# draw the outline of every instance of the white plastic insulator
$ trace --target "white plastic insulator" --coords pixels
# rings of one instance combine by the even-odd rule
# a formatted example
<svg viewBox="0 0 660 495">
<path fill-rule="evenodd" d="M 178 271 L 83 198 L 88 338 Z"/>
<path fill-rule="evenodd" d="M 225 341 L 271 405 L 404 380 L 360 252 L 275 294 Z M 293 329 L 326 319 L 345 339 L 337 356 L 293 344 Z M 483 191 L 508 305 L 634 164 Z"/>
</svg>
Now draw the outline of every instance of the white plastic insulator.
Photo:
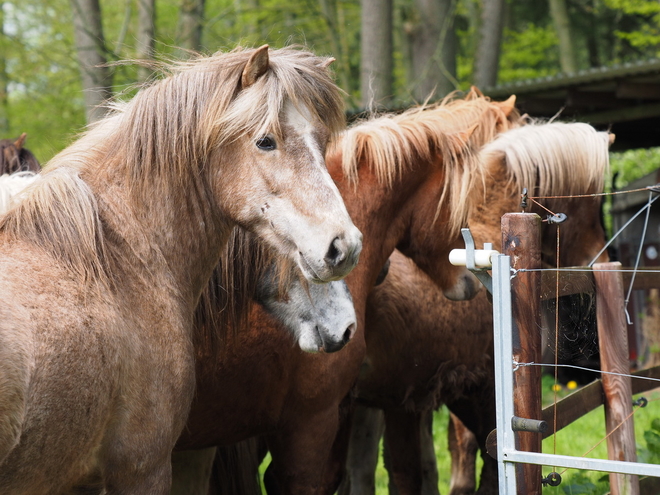
<svg viewBox="0 0 660 495">
<path fill-rule="evenodd" d="M 492 257 L 499 254 L 496 250 L 487 250 L 474 250 L 475 260 L 475 268 L 492 268 Z M 449 260 L 452 265 L 459 266 L 466 266 L 467 262 L 466 257 L 467 257 L 465 249 L 453 249 L 449 255 Z"/>
</svg>

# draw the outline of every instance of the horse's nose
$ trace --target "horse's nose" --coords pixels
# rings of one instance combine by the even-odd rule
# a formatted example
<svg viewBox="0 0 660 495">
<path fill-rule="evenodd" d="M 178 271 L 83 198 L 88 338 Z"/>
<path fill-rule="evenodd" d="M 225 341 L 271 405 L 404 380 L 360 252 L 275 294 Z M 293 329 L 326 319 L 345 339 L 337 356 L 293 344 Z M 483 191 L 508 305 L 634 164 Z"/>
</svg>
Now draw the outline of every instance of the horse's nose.
<svg viewBox="0 0 660 495">
<path fill-rule="evenodd" d="M 343 335 L 342 340 L 343 345 L 345 345 L 350 341 L 354 334 L 356 329 L 356 323 L 354 322 L 349 325 Z"/>
<path fill-rule="evenodd" d="M 362 236 L 360 232 L 358 236 L 352 236 L 356 239 L 350 239 L 346 236 L 338 236 L 333 239 L 327 252 L 324 258 L 324 260 L 330 268 L 336 268 L 346 264 L 353 266 L 357 263 L 357 259 L 361 251 L 362 243 Z"/>
</svg>

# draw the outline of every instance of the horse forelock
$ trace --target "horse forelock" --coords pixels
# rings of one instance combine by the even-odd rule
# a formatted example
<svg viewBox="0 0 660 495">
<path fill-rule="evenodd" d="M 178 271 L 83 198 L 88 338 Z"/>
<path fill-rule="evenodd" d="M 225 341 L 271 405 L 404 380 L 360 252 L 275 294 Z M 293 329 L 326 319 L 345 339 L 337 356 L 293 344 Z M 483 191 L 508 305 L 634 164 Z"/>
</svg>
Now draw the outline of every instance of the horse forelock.
<svg viewBox="0 0 660 495">
<path fill-rule="evenodd" d="M 514 109 L 507 115 L 497 103 L 482 95 L 470 93 L 465 99 L 458 99 L 455 92 L 436 104 L 415 107 L 397 115 L 392 114 L 374 117 L 358 122 L 344 132 L 332 146 L 331 153 L 341 152 L 343 173 L 349 182 L 357 184 L 359 168 L 363 162 L 370 166 L 380 182 L 390 186 L 400 175 L 414 167 L 417 159 L 441 163 L 445 170 L 445 179 L 436 217 L 443 208 L 450 209 L 449 220 L 449 229 L 453 234 L 464 224 L 471 206 L 469 194 L 471 179 L 481 164 L 474 151 L 493 139 L 496 135 L 521 124 L 520 114 Z"/>
<path fill-rule="evenodd" d="M 510 182 L 520 189 L 524 187 L 538 196 L 583 194 L 601 192 L 604 187 L 604 181 L 609 169 L 609 144 L 608 133 L 596 131 L 592 126 L 582 123 L 545 123 L 533 122 L 525 126 L 502 134 L 495 140 L 483 148 L 482 155 L 484 163 L 494 160 L 505 160 Z"/>
<path fill-rule="evenodd" d="M 344 125 L 343 102 L 339 88 L 333 82 L 322 58 L 299 49 L 288 48 L 269 51 L 269 70 L 251 86 L 241 90 L 241 73 L 254 49 L 240 49 L 162 66 L 167 76 L 141 89 L 131 101 L 111 103 L 109 114 L 83 134 L 80 143 L 75 143 L 53 160 L 54 164 L 70 164 L 72 160 L 84 167 L 104 166 L 108 161 L 113 169 L 123 169 L 129 191 L 141 193 L 157 190 L 179 191 L 188 189 L 208 169 L 206 159 L 212 150 L 232 142 L 245 134 L 257 136 L 261 133 L 279 133 L 284 103 L 288 100 L 307 109 L 312 117 L 336 134 Z"/>
</svg>

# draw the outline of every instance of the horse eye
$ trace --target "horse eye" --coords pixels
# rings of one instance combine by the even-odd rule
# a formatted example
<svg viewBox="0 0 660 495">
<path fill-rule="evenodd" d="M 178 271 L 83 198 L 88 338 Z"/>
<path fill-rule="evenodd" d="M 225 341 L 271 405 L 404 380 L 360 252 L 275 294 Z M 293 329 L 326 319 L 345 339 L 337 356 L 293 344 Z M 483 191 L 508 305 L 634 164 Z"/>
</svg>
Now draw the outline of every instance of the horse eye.
<svg viewBox="0 0 660 495">
<path fill-rule="evenodd" d="M 276 144 L 274 139 L 270 137 L 266 136 L 265 137 L 259 138 L 256 142 L 256 146 L 260 149 L 266 151 L 271 151 L 276 149 Z"/>
</svg>

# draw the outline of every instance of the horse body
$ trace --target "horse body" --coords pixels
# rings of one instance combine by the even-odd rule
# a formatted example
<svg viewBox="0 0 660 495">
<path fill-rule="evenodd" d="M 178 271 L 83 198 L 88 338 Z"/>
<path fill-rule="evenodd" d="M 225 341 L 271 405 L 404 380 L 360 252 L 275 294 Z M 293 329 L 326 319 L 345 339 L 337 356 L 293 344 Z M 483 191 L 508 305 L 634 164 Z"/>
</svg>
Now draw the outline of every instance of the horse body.
<svg viewBox="0 0 660 495">
<path fill-rule="evenodd" d="M 437 487 L 423 487 L 421 435 L 426 433 L 423 415 L 445 403 L 476 435 L 483 452 L 487 435 L 495 426 L 492 325 L 492 309 L 484 293 L 469 301 L 447 303 L 430 279 L 409 259 L 396 252 L 392 257 L 388 277 L 370 293 L 367 311 L 367 356 L 357 389 L 359 403 L 385 410 L 385 435 L 389 456 L 389 474 L 399 493 L 437 493 Z M 608 136 L 584 124 L 546 124 L 526 126 L 503 133 L 481 151 L 481 158 L 486 164 L 483 183 L 477 181 L 477 196 L 484 199 L 472 212 L 468 221 L 477 246 L 491 241 L 497 250 L 501 245 L 500 218 L 504 213 L 519 210 L 520 190 L 527 185 L 533 196 L 584 194 L 601 192 L 607 167 Z M 574 266 L 589 263 L 604 244 L 605 236 L 600 219 L 600 202 L 598 198 L 540 200 L 552 212 L 567 212 L 568 220 L 560 226 L 560 266 Z M 556 226 L 543 226 L 543 261 L 546 266 L 556 266 Z M 485 455 L 480 493 L 497 493 L 497 463 Z M 451 494 L 456 495 L 475 491 L 473 485 L 452 486 Z M 349 468 L 360 459 L 351 457 L 348 462 Z M 359 444 L 356 452 L 364 452 L 364 446 Z M 366 438 L 353 438 L 360 444 Z"/>
<path fill-rule="evenodd" d="M 168 493 L 171 473 L 170 452 L 185 423 L 194 388 L 193 313 L 235 223 L 251 230 L 282 254 L 296 261 L 309 279 L 325 282 L 343 277 L 356 264 L 360 249 L 360 234 L 352 224 L 319 156 L 326 136 L 342 124 L 339 92 L 326 73 L 325 61 L 298 50 L 272 51 L 265 47 L 198 59 L 175 69 L 173 75 L 145 89 L 53 160 L 21 201 L 0 219 L 0 291 L 4 300 L 0 330 L 3 358 L 0 362 L 0 492 L 5 493 L 60 493 L 85 485 L 112 493 Z M 307 126 L 291 118 L 295 112 L 312 120 Z M 313 235 L 299 238 L 306 224 Z"/>
<path fill-rule="evenodd" d="M 473 127 L 489 109 L 501 125 L 505 125 L 511 105 L 491 104 L 482 98 L 475 106 L 482 104 L 463 125 L 450 132 L 442 118 L 448 111 L 442 106 L 425 110 L 417 109 L 395 118 L 386 117 L 361 124 L 348 131 L 326 156 L 328 168 L 342 195 L 353 220 L 365 237 L 360 263 L 346 280 L 352 295 L 358 323 L 354 339 L 339 353 L 310 355 L 299 351 L 288 337 L 255 306 L 250 311 L 250 328 L 232 338 L 222 359 L 198 360 L 197 389 L 188 423 L 177 445 L 180 450 L 193 449 L 232 442 L 255 435 L 264 435 L 273 459 L 267 477 L 284 493 L 332 493 L 337 488 L 345 444 L 343 431 L 337 438 L 338 426 L 344 423 L 351 401 L 350 392 L 357 378 L 366 349 L 363 331 L 367 294 L 376 281 L 383 265 L 396 246 L 401 245 L 421 264 L 426 265 L 436 283 L 455 297 L 470 297 L 476 286 L 463 270 L 448 266 L 446 262 L 448 251 L 460 244 L 457 227 L 469 206 L 469 197 L 457 210 L 449 207 L 449 197 L 458 195 L 472 173 L 471 146 L 479 145 L 481 129 Z M 233 408 L 229 411 L 218 402 L 220 394 L 232 398 Z M 268 339 L 269 347 L 253 345 L 258 338 Z"/>
</svg>

